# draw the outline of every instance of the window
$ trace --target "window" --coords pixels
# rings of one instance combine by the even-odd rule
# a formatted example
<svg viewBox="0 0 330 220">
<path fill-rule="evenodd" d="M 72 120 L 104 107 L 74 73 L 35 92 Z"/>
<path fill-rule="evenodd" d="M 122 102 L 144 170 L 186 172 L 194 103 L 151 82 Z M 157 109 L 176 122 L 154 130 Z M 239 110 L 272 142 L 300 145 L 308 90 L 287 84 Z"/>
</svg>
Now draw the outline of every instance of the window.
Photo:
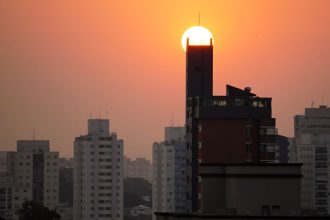
<svg viewBox="0 0 330 220">
<path fill-rule="evenodd" d="M 202 72 L 202 70 L 200 66 L 195 66 L 194 70 L 196 71 L 194 72 Z"/>
<path fill-rule="evenodd" d="M 260 128 L 260 135 L 275 135 L 276 133 L 276 128 L 272 127 L 265 128 L 267 127 L 264 127 Z"/>
<path fill-rule="evenodd" d="M 198 149 L 201 149 L 202 147 L 202 143 L 200 142 L 198 142 Z"/>
<path fill-rule="evenodd" d="M 234 101 L 234 105 L 237 106 L 243 106 L 244 104 L 244 100 L 242 99 L 235 99 Z"/>
</svg>

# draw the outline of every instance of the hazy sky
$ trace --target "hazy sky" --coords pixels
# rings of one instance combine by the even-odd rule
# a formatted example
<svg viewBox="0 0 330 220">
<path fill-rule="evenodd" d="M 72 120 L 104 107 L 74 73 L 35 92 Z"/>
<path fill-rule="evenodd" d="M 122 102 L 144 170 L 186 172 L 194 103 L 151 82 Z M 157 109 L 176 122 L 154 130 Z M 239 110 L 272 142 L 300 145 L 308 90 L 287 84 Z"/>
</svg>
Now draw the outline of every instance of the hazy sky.
<svg viewBox="0 0 330 220">
<path fill-rule="evenodd" d="M 258 96 L 273 97 L 273 116 L 277 118 L 277 124 L 280 134 L 293 135 L 293 115 L 303 113 L 305 107 L 311 106 L 312 101 L 319 105 L 324 94 L 324 104 L 330 104 L 330 0 L 280 0 L 212 1 L 200 0 L 146 1 L 142 0 L 66 1 L 18 1 L 0 0 L 0 150 L 15 150 L 17 139 L 31 139 L 34 128 L 36 139 L 50 139 L 52 150 L 58 150 L 62 156 L 72 156 L 74 137 L 86 133 L 87 120 L 92 112 L 93 117 L 104 117 L 107 110 L 111 123 L 111 130 L 117 132 L 119 137 L 124 139 L 125 154 L 133 158 L 139 156 L 151 158 L 152 142 L 162 140 L 164 127 L 169 125 L 173 112 L 175 125 L 184 125 L 185 73 L 185 54 L 181 47 L 181 36 L 186 29 L 198 23 L 198 13 L 201 12 L 201 24 L 209 29 L 214 35 L 214 93 L 220 95 L 225 93 L 225 84 L 231 84 L 240 87 L 250 86 Z"/>
</svg>

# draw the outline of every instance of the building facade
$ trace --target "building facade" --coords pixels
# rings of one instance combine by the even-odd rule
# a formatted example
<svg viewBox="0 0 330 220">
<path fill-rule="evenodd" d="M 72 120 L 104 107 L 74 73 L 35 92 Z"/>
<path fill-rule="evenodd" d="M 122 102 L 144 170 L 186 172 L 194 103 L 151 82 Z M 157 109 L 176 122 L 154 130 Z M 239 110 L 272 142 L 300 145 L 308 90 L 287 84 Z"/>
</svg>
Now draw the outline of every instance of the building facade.
<svg viewBox="0 0 330 220">
<path fill-rule="evenodd" d="M 157 142 L 153 144 L 153 187 L 152 191 L 153 203 L 153 212 L 186 212 L 190 210 L 187 204 L 187 192 L 188 194 L 186 175 L 187 152 L 185 144 L 185 127 L 165 127 L 165 140 L 161 142 Z"/>
<path fill-rule="evenodd" d="M 298 115 L 294 117 L 294 136 L 290 143 L 290 162 L 294 162 L 303 163 L 302 170 L 303 177 L 302 180 L 301 204 L 303 209 L 314 209 L 320 214 L 330 214 L 330 133 L 330 108 L 321 105 L 319 108 L 305 108 L 305 115 Z"/>
<path fill-rule="evenodd" d="M 291 163 L 249 163 L 203 164 L 200 164 L 200 178 L 199 180 L 202 193 L 199 205 L 202 213 L 214 214 L 246 216 L 300 216 L 300 196 L 301 190 L 300 186 L 301 178 L 301 164 Z"/>
<path fill-rule="evenodd" d="M 140 178 L 144 179 L 149 182 L 152 183 L 152 165 L 150 161 L 144 158 L 136 158 L 135 160 L 131 160 L 130 158 L 125 157 L 124 168 L 124 177 L 126 178 L 131 177 L 136 178 Z"/>
<path fill-rule="evenodd" d="M 23 140 L 17 142 L 17 161 L 15 181 L 15 203 L 21 205 L 26 200 L 31 200 L 40 203 L 49 208 L 52 209 L 57 208 L 59 200 L 58 196 L 59 192 L 59 171 L 58 167 L 59 153 L 50 151 L 49 148 L 49 140 Z"/>
<path fill-rule="evenodd" d="M 74 220 L 91 220 L 112 219 L 123 220 L 123 140 L 117 139 L 117 133 L 110 133 L 109 119 L 88 119 L 88 134 L 83 136 L 76 137 L 74 143 L 74 205 L 73 210 Z"/>
<path fill-rule="evenodd" d="M 33 201 L 41 204 L 51 209 L 57 208 L 59 203 L 59 171 L 58 167 L 59 153 L 57 152 L 49 151 L 49 140 L 19 140 L 17 143 L 17 152 L 0 152 L 0 174 L 2 177 L 0 180 L 0 195 L 6 195 L 5 206 L 7 209 L 7 213 L 11 212 L 11 215 L 14 219 L 18 217 L 14 213 L 21 208 L 22 204 L 26 201 Z"/>
<path fill-rule="evenodd" d="M 7 220 L 10 220 L 14 218 L 14 212 L 13 203 L 14 195 L 13 197 L 14 191 L 15 172 L 16 162 L 16 153 L 14 152 L 0 152 L 0 217 L 2 217 Z"/>
</svg>

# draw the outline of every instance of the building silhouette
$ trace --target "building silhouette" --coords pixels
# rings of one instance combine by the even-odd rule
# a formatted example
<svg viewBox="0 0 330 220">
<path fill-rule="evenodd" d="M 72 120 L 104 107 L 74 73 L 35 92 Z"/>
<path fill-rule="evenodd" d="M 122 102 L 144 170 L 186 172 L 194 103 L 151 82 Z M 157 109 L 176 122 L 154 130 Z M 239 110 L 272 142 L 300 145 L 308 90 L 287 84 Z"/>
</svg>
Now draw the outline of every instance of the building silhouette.
<svg viewBox="0 0 330 220">
<path fill-rule="evenodd" d="M 210 45 L 189 45 L 189 39 L 187 40 L 186 61 L 186 143 L 188 151 L 189 164 L 187 168 L 188 179 L 191 183 L 190 185 L 189 196 L 191 200 L 191 211 L 198 211 L 200 194 L 198 180 L 199 173 L 198 166 L 202 163 L 230 163 L 253 162 L 275 162 L 275 118 L 272 117 L 271 98 L 261 98 L 252 93 L 250 88 L 241 89 L 228 85 L 226 87 L 226 96 L 213 96 L 213 50 L 212 39 L 210 39 Z"/>
<path fill-rule="evenodd" d="M 117 139 L 117 133 L 110 133 L 109 119 L 88 119 L 88 134 L 81 136 L 75 138 L 74 145 L 74 202 L 73 212 L 74 220 L 91 220 L 112 219 L 123 220 L 123 140 Z"/>
</svg>

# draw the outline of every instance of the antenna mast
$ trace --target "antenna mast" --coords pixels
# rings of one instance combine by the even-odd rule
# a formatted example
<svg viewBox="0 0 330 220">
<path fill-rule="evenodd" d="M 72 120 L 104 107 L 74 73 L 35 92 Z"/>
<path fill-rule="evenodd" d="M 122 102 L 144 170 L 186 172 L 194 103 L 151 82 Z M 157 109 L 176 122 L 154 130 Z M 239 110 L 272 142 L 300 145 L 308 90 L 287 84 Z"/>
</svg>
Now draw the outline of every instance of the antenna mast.
<svg viewBox="0 0 330 220">
<path fill-rule="evenodd" d="M 322 105 L 324 105 L 324 94 L 322 92 Z"/>
</svg>

